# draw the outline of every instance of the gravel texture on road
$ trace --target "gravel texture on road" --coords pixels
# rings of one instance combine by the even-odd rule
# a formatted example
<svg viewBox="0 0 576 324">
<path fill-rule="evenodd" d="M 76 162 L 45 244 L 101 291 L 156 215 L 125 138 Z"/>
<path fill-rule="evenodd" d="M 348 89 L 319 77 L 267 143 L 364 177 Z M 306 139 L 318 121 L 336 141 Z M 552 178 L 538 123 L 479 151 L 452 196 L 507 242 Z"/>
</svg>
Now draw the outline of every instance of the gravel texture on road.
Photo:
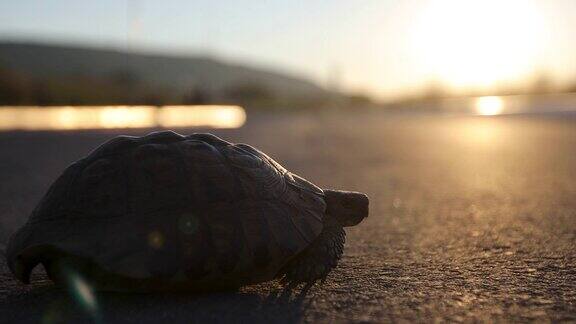
<svg viewBox="0 0 576 324">
<path fill-rule="evenodd" d="M 292 171 L 324 187 L 366 192 L 371 198 L 370 216 L 359 226 L 347 229 L 347 242 L 344 257 L 325 283 L 316 285 L 308 291 L 285 291 L 275 282 L 242 288 L 236 292 L 204 294 L 129 294 L 97 293 L 93 304 L 87 306 L 70 298 L 59 288 L 52 285 L 40 268 L 35 271 L 33 284 L 25 286 L 13 280 L 3 259 L 0 263 L 0 322 L 89 322 L 94 320 L 105 323 L 264 322 L 517 322 L 576 322 L 576 120 L 541 117 L 461 117 L 403 116 L 364 112 L 357 114 L 249 114 L 247 124 L 241 129 L 210 131 L 230 141 L 248 143 L 263 150 Z M 10 234 L 23 223 L 55 177 L 71 162 L 85 155 L 98 144 L 117 134 L 142 135 L 151 130 L 107 131 L 94 132 L 0 133 L 0 247 L 4 248 Z M 179 129 L 182 134 L 199 130 Z"/>
</svg>

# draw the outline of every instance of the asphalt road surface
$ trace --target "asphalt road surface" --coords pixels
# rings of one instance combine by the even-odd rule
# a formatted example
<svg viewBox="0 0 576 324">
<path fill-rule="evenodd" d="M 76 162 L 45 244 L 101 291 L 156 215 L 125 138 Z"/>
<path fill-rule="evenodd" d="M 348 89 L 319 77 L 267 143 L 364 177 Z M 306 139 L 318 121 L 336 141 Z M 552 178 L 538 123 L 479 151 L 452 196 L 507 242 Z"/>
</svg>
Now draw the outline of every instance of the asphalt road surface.
<svg viewBox="0 0 576 324">
<path fill-rule="evenodd" d="M 274 282 L 244 288 L 237 292 L 205 294 L 130 294 L 98 293 L 88 308 L 52 285 L 40 269 L 35 272 L 33 285 L 19 285 L 9 273 L 3 260 L 0 264 L 0 322 L 88 322 L 95 320 L 105 323 L 256 322 L 475 322 L 576 321 L 576 119 L 551 117 L 436 117 L 392 116 L 378 113 L 342 114 L 336 115 L 289 114 L 250 115 L 247 125 L 239 129 L 213 132 L 233 142 L 245 142 L 259 147 L 290 169 L 321 186 L 367 192 L 371 199 L 370 217 L 359 226 L 349 229 L 344 257 L 323 285 L 317 285 L 307 292 L 285 291 Z M 95 132 L 33 133 L 0 133 L 0 243 L 5 244 L 10 233 L 22 224 L 54 178 L 71 162 L 83 156 L 99 143 L 119 133 L 142 134 L 150 130 Z M 181 129 L 182 134 L 196 131 Z"/>
</svg>

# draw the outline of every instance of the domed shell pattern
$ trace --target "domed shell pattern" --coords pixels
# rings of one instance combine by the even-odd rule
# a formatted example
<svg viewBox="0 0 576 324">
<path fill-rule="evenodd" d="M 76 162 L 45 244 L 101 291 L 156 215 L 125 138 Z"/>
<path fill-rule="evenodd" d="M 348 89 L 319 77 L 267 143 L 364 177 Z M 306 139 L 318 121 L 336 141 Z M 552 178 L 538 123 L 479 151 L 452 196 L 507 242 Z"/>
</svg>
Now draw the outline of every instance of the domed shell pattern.
<svg viewBox="0 0 576 324">
<path fill-rule="evenodd" d="M 27 224 L 13 236 L 7 251 L 8 262 L 12 269 L 17 256 L 32 266 L 41 261 L 43 248 L 47 247 L 89 260 L 108 272 L 131 278 L 167 278 L 175 281 L 205 283 L 217 281 L 240 285 L 272 279 L 283 265 L 305 248 L 320 234 L 326 207 L 321 189 L 288 171 L 265 154 L 246 144 L 232 144 L 210 134 L 196 134 L 185 136 L 165 130 L 142 137 L 120 136 L 105 143 L 86 157 L 69 166 L 52 186 L 32 214 Z"/>
</svg>

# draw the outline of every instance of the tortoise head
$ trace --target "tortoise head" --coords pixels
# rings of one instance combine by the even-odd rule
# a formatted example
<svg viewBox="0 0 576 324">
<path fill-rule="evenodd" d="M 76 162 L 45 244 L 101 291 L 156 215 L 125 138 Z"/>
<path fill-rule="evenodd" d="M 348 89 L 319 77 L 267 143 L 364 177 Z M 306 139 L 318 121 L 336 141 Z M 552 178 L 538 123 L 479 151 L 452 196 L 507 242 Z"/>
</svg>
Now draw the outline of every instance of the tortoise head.
<svg viewBox="0 0 576 324">
<path fill-rule="evenodd" d="M 354 226 L 360 223 L 365 218 L 368 216 L 369 208 L 369 198 L 363 193 L 325 189 L 324 191 L 325 197 L 325 201 L 327 206 L 326 213 L 329 217 L 335 219 L 342 227 L 350 226 Z"/>
</svg>

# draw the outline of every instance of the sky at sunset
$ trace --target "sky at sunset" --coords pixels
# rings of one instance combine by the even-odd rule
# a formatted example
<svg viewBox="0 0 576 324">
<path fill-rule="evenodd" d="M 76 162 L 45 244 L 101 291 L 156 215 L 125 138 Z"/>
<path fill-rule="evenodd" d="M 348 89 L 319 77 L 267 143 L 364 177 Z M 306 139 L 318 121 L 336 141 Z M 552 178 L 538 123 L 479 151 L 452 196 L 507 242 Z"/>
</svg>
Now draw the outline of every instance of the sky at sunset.
<svg viewBox="0 0 576 324">
<path fill-rule="evenodd" d="M 384 98 L 412 92 L 437 81 L 454 90 L 489 89 L 504 85 L 528 83 L 535 75 L 544 73 L 560 84 L 576 80 L 576 1 L 568 0 L 547 1 L 543 0 L 486 0 L 482 1 L 448 0 L 312 1 L 277 1 L 254 2 L 241 1 L 127 0 L 74 1 L 32 0 L 4 1 L 0 2 L 0 38 L 110 46 L 131 50 L 148 50 L 186 54 L 208 54 L 224 59 L 277 69 L 310 78 L 324 85 L 333 83 L 347 90 L 362 91 Z"/>
</svg>

